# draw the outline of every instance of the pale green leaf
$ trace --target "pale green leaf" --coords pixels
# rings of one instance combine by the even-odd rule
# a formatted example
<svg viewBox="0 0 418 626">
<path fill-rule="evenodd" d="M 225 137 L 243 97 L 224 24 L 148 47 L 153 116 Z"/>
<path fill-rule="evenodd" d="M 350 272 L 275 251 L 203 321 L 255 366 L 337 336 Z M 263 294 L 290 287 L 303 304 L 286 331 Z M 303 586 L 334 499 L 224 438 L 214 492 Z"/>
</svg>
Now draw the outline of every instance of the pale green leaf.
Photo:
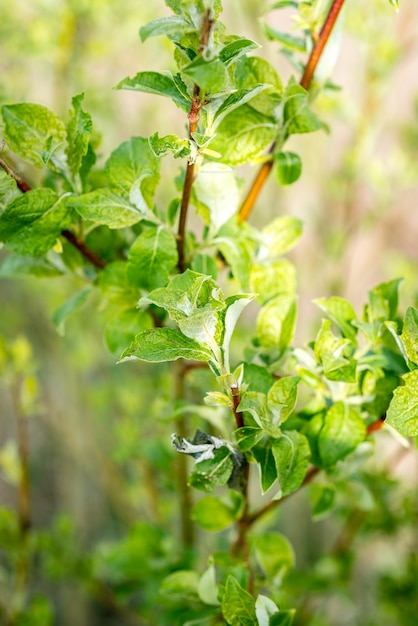
<svg viewBox="0 0 418 626">
<path fill-rule="evenodd" d="M 174 572 L 165 578 L 162 583 L 160 589 L 161 594 L 177 600 L 188 601 L 192 600 L 196 601 L 198 597 L 199 574 L 197 572 L 190 570 L 181 570 Z"/>
<path fill-rule="evenodd" d="M 277 295 L 263 306 L 258 315 L 256 325 L 256 335 L 260 346 L 269 349 L 276 349 L 281 352 L 287 348 L 293 340 L 297 311 L 296 299 L 292 296 L 284 295 Z"/>
<path fill-rule="evenodd" d="M 258 626 L 270 626 L 270 617 L 279 613 L 279 609 L 275 603 L 269 598 L 263 595 L 258 595 L 255 606 L 256 614 L 258 622 Z"/>
<path fill-rule="evenodd" d="M 414 437 L 418 435 L 418 369 L 405 374 L 402 378 L 404 384 L 396 388 L 387 412 L 386 422 L 402 435 Z"/>
<path fill-rule="evenodd" d="M 44 254 L 54 246 L 62 230 L 71 223 L 71 212 L 68 208 L 68 196 L 58 196 L 53 190 L 46 188 L 42 189 L 35 189 L 17 197 L 0 215 L 0 241 L 6 242 L 6 247 L 22 255 L 40 256 Z"/>
<path fill-rule="evenodd" d="M 220 60 L 228 67 L 232 62 L 236 62 L 241 56 L 253 50 L 260 48 L 260 45 L 253 41 L 245 38 L 240 38 L 236 40 L 229 43 L 220 51 L 219 56 Z"/>
<path fill-rule="evenodd" d="M 174 158 L 186 158 L 191 156 L 196 150 L 196 147 L 193 151 L 193 142 L 188 139 L 182 139 L 176 135 L 166 135 L 161 138 L 157 132 L 152 135 L 148 138 L 149 145 L 154 155 L 159 158 L 169 153 L 173 154 Z"/>
<path fill-rule="evenodd" d="M 316 357 L 323 366 L 324 375 L 330 380 L 345 382 L 356 382 L 356 376 L 357 362 L 351 355 L 353 349 L 353 345 L 349 339 L 340 339 L 334 336 L 331 329 L 331 320 L 323 320 L 320 330 L 315 341 L 314 348 Z"/>
<path fill-rule="evenodd" d="M 14 179 L 10 176 L 0 167 L 0 215 L 4 208 L 15 199 L 20 196 L 20 192 Z"/>
<path fill-rule="evenodd" d="M 261 260 L 267 258 L 273 258 L 284 254 L 294 247 L 302 235 L 303 226 L 301 220 L 297 218 L 289 216 L 281 216 L 276 218 L 265 227 L 263 228 L 262 233 L 260 250 L 257 257 Z"/>
<path fill-rule="evenodd" d="M 13 254 L 8 254 L 0 266 L 0 277 L 12 277 L 30 275 L 41 277 L 52 277 L 62 275 L 63 271 L 44 258 L 24 256 L 21 256 Z"/>
<path fill-rule="evenodd" d="M 105 330 L 105 339 L 107 347 L 111 353 L 118 356 L 134 341 L 135 337 L 139 332 L 153 328 L 152 318 L 147 312 L 141 311 L 135 308 L 130 309 L 124 309 L 111 316 L 106 323 Z"/>
<path fill-rule="evenodd" d="M 405 349 L 408 359 L 414 364 L 418 365 L 418 310 L 412 307 L 408 307 L 406 311 L 403 324 L 402 333 L 400 337 Z"/>
<path fill-rule="evenodd" d="M 273 420 L 276 425 L 283 423 L 291 414 L 295 408 L 297 397 L 297 389 L 300 378 L 297 376 L 286 376 L 276 381 L 269 390 L 267 394 L 267 404 L 269 409 L 273 415 Z"/>
<path fill-rule="evenodd" d="M 169 273 L 175 266 L 177 262 L 177 250 L 174 236 L 169 230 L 162 226 L 146 228 L 134 242 L 131 247 L 128 254 L 127 276 L 130 283 L 136 287 L 150 290 L 165 286 L 169 278 Z"/>
<path fill-rule="evenodd" d="M 218 586 L 216 580 L 216 572 L 215 567 L 212 563 L 208 568 L 202 575 L 199 580 L 198 591 L 200 600 L 205 604 L 215 606 L 219 606 L 220 602 L 218 598 L 218 592 L 219 594 Z"/>
<path fill-rule="evenodd" d="M 215 234 L 220 228 L 224 224 L 237 212 L 240 200 L 240 191 L 236 176 L 231 168 L 222 164 L 208 163 L 201 167 L 197 178 L 194 184 L 194 191 L 199 202 L 198 213 L 202 215 L 205 223 L 209 228 L 210 233 Z"/>
<path fill-rule="evenodd" d="M 234 463 L 231 451 L 228 447 L 224 446 L 213 450 L 213 458 L 197 462 L 195 468 L 190 477 L 190 485 L 205 492 L 212 492 L 216 485 L 226 485 L 231 476 L 234 469 Z"/>
<path fill-rule="evenodd" d="M 59 334 L 64 336 L 65 332 L 65 324 L 68 318 L 76 312 L 86 301 L 91 291 L 91 287 L 87 287 L 72 296 L 56 309 L 52 316 L 52 320 Z"/>
<path fill-rule="evenodd" d="M 105 225 L 113 229 L 131 226 L 139 221 L 144 217 L 142 213 L 127 200 L 110 189 L 106 188 L 102 188 L 70 199 L 69 202 L 70 207 L 75 209 L 83 218 L 101 224 Z"/>
<path fill-rule="evenodd" d="M 67 128 L 67 134 L 68 144 L 66 150 L 68 165 L 73 176 L 76 176 L 81 168 L 83 157 L 87 154 L 89 142 L 93 127 L 91 116 L 83 110 L 81 104 L 84 97 L 83 93 L 72 98 L 73 110 L 69 112 L 71 116 Z"/>
<path fill-rule="evenodd" d="M 256 560 L 268 578 L 273 579 L 276 583 L 280 583 L 286 573 L 294 567 L 295 557 L 293 549 L 286 537 L 278 533 L 265 533 L 254 540 L 254 548 Z"/>
<path fill-rule="evenodd" d="M 250 281 L 250 290 L 255 293 L 258 293 L 258 300 L 262 305 L 280 294 L 288 296 L 294 296 L 296 289 L 296 271 L 294 265 L 286 259 L 279 259 L 273 262 L 255 263 L 251 266 Z"/>
<path fill-rule="evenodd" d="M 356 314 L 351 304 L 345 299 L 337 296 L 333 296 L 329 298 L 319 298 L 314 300 L 314 303 L 326 313 L 334 323 L 338 326 L 341 331 L 343 336 L 355 341 L 357 329 L 352 323 L 356 318 Z"/>
<path fill-rule="evenodd" d="M 136 358 L 144 361 L 153 362 L 162 362 L 176 360 L 180 358 L 201 361 L 209 361 L 212 356 L 210 352 L 195 341 L 186 337 L 180 332 L 176 330 L 168 328 L 157 328 L 139 333 L 129 348 L 121 355 L 121 360 L 132 358 Z"/>
<path fill-rule="evenodd" d="M 215 129 L 225 117 L 240 106 L 250 101 L 264 91 L 267 87 L 266 85 L 258 84 L 251 88 L 238 90 L 227 97 L 216 111 L 214 117 Z"/>
<path fill-rule="evenodd" d="M 206 496 L 200 500 L 193 506 L 192 517 L 199 525 L 202 529 L 212 532 L 218 532 L 225 529 L 234 522 L 236 517 L 233 509 L 218 497 L 212 496 Z"/>
<path fill-rule="evenodd" d="M 255 446 L 263 437 L 264 433 L 260 428 L 252 427 L 243 427 L 234 431 L 237 442 L 238 447 L 241 451 L 245 451 L 249 450 Z"/>
<path fill-rule="evenodd" d="M 310 109 L 308 105 L 308 95 L 305 89 L 299 85 L 292 84 L 286 88 L 285 101 L 283 115 L 284 129 L 287 135 L 303 133 L 309 133 L 323 128 L 323 124 L 318 118 Z"/>
<path fill-rule="evenodd" d="M 65 159 L 64 148 L 65 150 L 66 131 L 64 123 L 53 113 L 47 108 L 39 104 L 27 103 L 3 105 L 2 113 L 5 124 L 4 137 L 9 147 L 23 159 L 32 163 L 37 167 L 41 168 L 45 165 L 60 169 L 64 167 Z"/>
<path fill-rule="evenodd" d="M 225 65 L 219 59 L 215 59 L 208 61 L 202 55 L 198 55 L 192 62 L 182 68 L 182 73 L 183 73 L 190 78 L 203 90 L 208 93 L 214 94 L 223 91 L 227 85 L 228 79 L 227 71 Z"/>
<path fill-rule="evenodd" d="M 139 32 L 140 34 L 141 41 L 145 42 L 148 38 L 161 35 L 165 35 L 172 40 L 176 40 L 186 33 L 194 30 L 194 26 L 181 15 L 175 15 L 171 16 L 158 18 L 141 27 Z"/>
<path fill-rule="evenodd" d="M 263 30 L 267 38 L 272 41 L 277 41 L 289 50 L 302 53 L 306 52 L 306 43 L 305 39 L 291 35 L 285 32 L 279 31 L 268 24 L 266 22 L 262 21 Z"/>
</svg>

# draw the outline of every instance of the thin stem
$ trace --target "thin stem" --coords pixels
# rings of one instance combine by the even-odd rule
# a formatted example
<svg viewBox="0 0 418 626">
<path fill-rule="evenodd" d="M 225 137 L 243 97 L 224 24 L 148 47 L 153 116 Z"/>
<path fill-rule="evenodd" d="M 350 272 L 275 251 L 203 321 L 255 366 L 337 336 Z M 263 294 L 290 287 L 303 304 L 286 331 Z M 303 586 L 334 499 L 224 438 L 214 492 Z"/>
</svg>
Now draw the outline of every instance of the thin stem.
<svg viewBox="0 0 418 626">
<path fill-rule="evenodd" d="M 88 260 L 96 267 L 99 269 L 103 269 L 106 265 L 105 261 L 104 261 L 93 252 L 83 241 L 79 240 L 73 232 L 67 229 L 61 230 L 61 235 L 72 245 Z"/>
<path fill-rule="evenodd" d="M 20 177 L 4 159 L 0 156 L 0 167 L 10 176 L 14 179 L 19 189 L 24 193 L 31 190 L 31 187 Z"/>
<path fill-rule="evenodd" d="M 336 21 L 345 0 L 334 0 L 331 6 L 326 19 L 305 66 L 304 72 L 300 81 L 300 85 L 307 90 L 309 89 L 317 66 Z M 238 222 L 240 223 L 248 218 L 261 191 L 269 175 L 273 165 L 273 159 L 271 155 L 268 161 L 264 162 L 256 175 L 254 180 L 241 206 L 238 216 Z M 276 142 L 273 142 L 268 154 L 273 155 L 276 147 Z"/>
<path fill-rule="evenodd" d="M 185 237 L 187 216 L 195 174 L 195 162 L 189 161 L 187 165 L 180 208 L 180 213 L 177 238 L 178 266 L 181 273 L 186 269 L 185 249 Z M 193 141 L 193 135 L 198 129 L 199 116 L 202 105 L 201 98 L 201 89 L 196 83 L 194 86 L 191 108 L 188 114 L 189 128 L 189 139 Z M 209 8 L 205 13 L 203 17 L 200 40 L 200 46 L 198 52 L 199 56 L 207 48 L 213 24 Z"/>
</svg>

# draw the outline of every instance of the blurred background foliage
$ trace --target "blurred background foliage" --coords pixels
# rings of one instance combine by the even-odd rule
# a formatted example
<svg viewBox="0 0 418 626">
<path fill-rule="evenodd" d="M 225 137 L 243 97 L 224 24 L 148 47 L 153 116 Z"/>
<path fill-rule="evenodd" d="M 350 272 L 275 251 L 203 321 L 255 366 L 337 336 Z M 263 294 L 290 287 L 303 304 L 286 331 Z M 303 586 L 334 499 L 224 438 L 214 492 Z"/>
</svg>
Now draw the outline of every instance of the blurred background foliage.
<svg viewBox="0 0 418 626">
<path fill-rule="evenodd" d="M 79 287 L 73 278 L 0 280 L 0 500 L 0 623 L 12 626 L 185 624 L 180 603 L 163 601 L 158 592 L 162 579 L 175 569 L 192 565 L 193 556 L 180 550 L 180 516 L 174 471 L 177 463 L 168 438 L 173 428 L 171 365 L 157 367 L 131 363 L 117 366 L 104 345 L 102 315 L 92 297 L 68 323 L 61 338 L 50 320 L 55 309 Z M 312 298 L 334 294 L 348 297 L 359 310 L 368 290 L 380 281 L 402 276 L 401 305 L 418 304 L 418 165 L 418 6 L 414 0 L 402 0 L 397 16 L 384 0 L 346 2 L 344 33 L 332 81 L 342 90 L 327 90 L 317 98 L 316 108 L 328 122 L 331 131 L 291 140 L 305 163 L 299 183 L 284 189 L 269 179 L 251 219 L 261 225 L 279 213 L 302 217 L 306 233 L 292 257 L 299 271 L 300 309 L 297 342 L 306 342 L 318 326 L 319 314 L 311 303 Z M 362 471 L 340 479 L 332 518 L 310 520 L 316 486 L 295 496 L 262 524 L 288 535 L 296 554 L 296 567 L 279 591 L 282 607 L 297 606 L 299 626 L 412 626 L 418 612 L 417 465 L 415 454 L 383 432 L 376 437 L 376 452 Z M 185 133 L 184 117 L 168 103 L 149 95 L 111 90 L 123 76 L 147 69 L 161 70 L 173 67 L 170 45 L 159 38 L 140 45 L 137 27 L 152 19 L 169 13 L 162 2 L 142 3 L 132 0 L 20 0 L 0 3 L 0 103 L 26 101 L 40 103 L 65 116 L 73 95 L 85 91 L 85 108 L 92 113 L 103 159 L 121 142 L 133 135 Z M 252 0 L 224 0 L 224 18 L 229 30 L 262 43 L 263 53 L 286 78 L 293 70 L 264 35 L 257 19 L 263 7 Z M 24 476 L 18 442 L 23 429 L 29 442 L 30 526 L 22 527 L 21 493 Z M 191 375 L 187 402 L 199 403 L 207 384 L 206 372 L 198 370 Z M 209 552 L 222 545 L 222 535 L 199 534 L 201 572 Z M 160 201 L 168 200 L 175 171 L 172 162 L 164 162 Z M 267 13 L 266 21 L 282 30 L 292 27 L 291 11 Z M 198 415 L 190 414 L 190 432 L 201 423 Z M 37 171 L 25 170 L 21 174 L 36 183 Z M 254 173 L 244 168 L 241 175 L 247 180 Z"/>
</svg>

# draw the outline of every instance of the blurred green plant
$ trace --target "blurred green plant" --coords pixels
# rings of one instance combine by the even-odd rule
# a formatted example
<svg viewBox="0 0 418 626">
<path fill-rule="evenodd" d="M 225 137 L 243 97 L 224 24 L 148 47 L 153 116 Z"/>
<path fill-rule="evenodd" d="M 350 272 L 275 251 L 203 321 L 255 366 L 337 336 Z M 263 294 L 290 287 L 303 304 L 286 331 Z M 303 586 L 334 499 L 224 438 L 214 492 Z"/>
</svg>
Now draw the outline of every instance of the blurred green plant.
<svg viewBox="0 0 418 626">
<path fill-rule="evenodd" d="M 221 2 L 165 1 L 174 14 L 154 20 L 140 29 L 142 41 L 162 34 L 172 43 L 177 72 L 142 71 L 119 82 L 118 88 L 165 96 L 188 117 L 188 135 L 133 137 L 119 145 L 101 167 L 97 154 L 98 144 L 90 114 L 84 110 L 84 94 L 74 95 L 68 120 L 64 121 L 45 106 L 28 102 L 2 105 L 6 151 L 0 158 L 0 238 L 8 252 L 0 269 L 2 276 L 74 277 L 81 288 L 55 310 L 53 322 L 61 334 L 69 317 L 93 300 L 105 318 L 105 339 L 109 350 L 123 361 L 137 360 L 155 363 L 154 405 L 143 405 L 145 426 L 137 432 L 142 441 L 131 450 L 136 425 L 121 422 L 114 460 L 122 465 L 140 449 L 149 521 L 133 523 L 123 540 L 100 542 L 87 551 L 80 547 L 71 521 L 63 518 L 42 534 L 31 531 L 26 413 L 20 413 L 27 376 L 7 383 L 12 391 L 18 384 L 17 445 L 6 444 L 0 457 L 4 473 L 18 482 L 19 504 L 15 515 L 5 510 L 4 527 L 15 524 L 15 540 L 3 544 L 18 591 L 6 594 L 1 606 L 7 625 L 53 623 L 48 602 L 29 600 L 27 577 L 35 553 L 43 573 L 54 579 L 74 579 L 108 614 L 123 623 L 190 624 L 268 625 L 329 622 L 316 619 L 315 596 L 300 601 L 300 584 L 291 574 L 296 559 L 291 542 L 268 523 L 288 497 L 310 484 L 314 520 L 340 513 L 346 527 L 330 554 L 302 579 L 326 597 L 335 581 L 344 583 L 351 574 L 348 552 L 387 483 L 386 475 L 371 478 L 363 467 L 373 450 L 371 434 L 383 428 L 404 438 L 418 435 L 418 311 L 410 305 L 402 317 L 398 311 L 399 278 L 386 281 L 371 290 L 361 315 L 340 295 L 315 300 L 326 317 L 308 347 L 293 346 L 297 309 L 296 267 L 285 257 L 302 235 L 301 219 L 281 215 L 257 229 L 246 222 L 271 170 L 282 187 L 296 182 L 302 172 L 302 157 L 285 147 L 291 136 L 310 133 L 327 127 L 311 107 L 316 94 L 335 86 L 314 71 L 334 50 L 329 39 L 344 1 L 276 2 L 272 9 L 294 8 L 300 37 L 265 26 L 266 37 L 279 43 L 293 66 L 303 74 L 299 83 L 292 76 L 286 85 L 268 60 L 253 54 L 260 46 L 249 38 L 229 35 L 220 20 Z M 161 159 L 167 155 L 186 163 L 175 183 L 179 192 L 165 207 L 157 204 L 155 196 L 161 175 Z M 174 420 L 173 446 L 179 454 L 175 466 L 161 438 L 155 416 Z M 258 163 L 260 168 L 242 203 L 237 166 Z M 237 322 L 248 305 L 256 313 L 255 325 L 236 348 Z M 33 188 L 18 174 L 20 159 L 45 172 L 43 183 Z M 164 500 L 167 494 L 177 502 L 182 541 L 180 546 L 173 530 L 173 516 Z M 409 586 L 410 573 L 382 579 L 381 588 Z M 195 528 L 222 534 L 201 550 Z M 19 342 L 4 350 L 3 362 L 16 369 Z M 201 232 L 187 227 L 191 205 L 201 220 Z M 195 502 L 187 483 L 206 494 Z M 24 555 L 18 561 L 13 556 L 13 546 Z M 195 461 L 189 478 L 188 456 Z M 408 514 L 398 524 L 412 524 Z M 291 601 L 301 609 L 297 618 Z M 161 490 L 160 470 L 166 482 Z"/>
</svg>

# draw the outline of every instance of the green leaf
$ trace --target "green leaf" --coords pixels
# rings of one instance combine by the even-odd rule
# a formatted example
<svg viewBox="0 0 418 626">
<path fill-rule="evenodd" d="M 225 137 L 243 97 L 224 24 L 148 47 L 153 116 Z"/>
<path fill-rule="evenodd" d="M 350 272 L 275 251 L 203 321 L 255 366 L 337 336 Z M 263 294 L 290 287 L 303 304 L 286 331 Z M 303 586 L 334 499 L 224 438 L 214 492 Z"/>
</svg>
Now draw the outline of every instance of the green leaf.
<svg viewBox="0 0 418 626">
<path fill-rule="evenodd" d="M 6 255 L 6 257 L 0 267 L 0 277 L 12 277 L 28 275 L 32 275 L 40 277 L 52 277 L 62 275 L 63 271 L 44 258 L 21 256 L 13 254 Z"/>
<path fill-rule="evenodd" d="M 219 498 L 214 496 L 206 496 L 197 502 L 193 508 L 192 517 L 199 525 L 202 529 L 212 532 L 217 532 L 223 530 L 232 524 L 236 520 L 236 516 L 234 510 Z"/>
<path fill-rule="evenodd" d="M 37 167 L 41 168 L 46 165 L 55 169 L 61 169 L 65 161 L 64 148 L 66 137 L 66 130 L 63 122 L 47 108 L 39 104 L 25 103 L 2 105 L 2 113 L 5 124 L 4 138 L 11 149 L 23 159 L 32 163 Z"/>
<path fill-rule="evenodd" d="M 225 619 L 229 626 L 257 626 L 257 620 L 255 610 L 255 602 L 252 596 L 242 588 L 236 579 L 231 575 L 227 578 L 224 595 L 222 601 L 222 612 Z"/>
<path fill-rule="evenodd" d="M 313 112 L 309 109 L 308 102 L 308 95 L 305 89 L 299 85 L 292 84 L 286 88 L 285 97 L 285 101 L 283 115 L 284 129 L 287 135 L 313 132 L 323 128 L 323 124 Z"/>
<path fill-rule="evenodd" d="M 131 247 L 128 254 L 127 276 L 130 283 L 136 287 L 150 290 L 165 286 L 169 279 L 169 273 L 175 266 L 177 262 L 177 250 L 174 236 L 171 231 L 162 226 L 146 228 L 134 242 Z"/>
<path fill-rule="evenodd" d="M 312 504 L 312 516 L 315 521 L 327 517 L 331 512 L 334 506 L 336 491 L 334 485 L 316 484 L 311 485 L 310 492 L 310 497 Z"/>
<path fill-rule="evenodd" d="M 208 61 L 202 55 L 198 55 L 192 62 L 182 68 L 182 73 L 189 77 L 202 89 L 207 93 L 215 94 L 224 90 L 228 81 L 228 74 L 224 63 L 220 60 L 215 58 L 215 59 Z"/>
<path fill-rule="evenodd" d="M 286 376 L 276 381 L 269 390 L 267 394 L 267 406 L 274 416 L 273 421 L 278 425 L 286 421 L 295 408 L 297 397 L 297 389 L 300 378 L 297 376 Z"/>
<path fill-rule="evenodd" d="M 274 155 L 274 162 L 275 166 L 274 169 L 278 182 L 282 185 L 288 185 L 293 183 L 299 179 L 302 171 L 302 162 L 300 158 L 296 153 L 290 152 L 279 152 Z"/>
<path fill-rule="evenodd" d="M 71 213 L 68 209 L 68 195 L 59 197 L 52 189 L 35 189 L 17 197 L 0 215 L 0 241 L 6 242 L 6 247 L 22 255 L 40 256 L 44 254 L 54 246 L 59 235 L 63 229 L 71 223 Z"/>
<path fill-rule="evenodd" d="M 249 104 L 243 104 L 225 117 L 217 129 L 217 133 L 209 147 L 221 155 L 219 159 L 222 163 L 233 166 L 252 161 L 262 154 L 274 140 L 277 132 L 277 127 L 274 120 L 253 109 Z"/>
<path fill-rule="evenodd" d="M 5 208 L 8 204 L 21 195 L 16 183 L 14 179 L 10 176 L 0 167 L 0 214 Z"/>
<path fill-rule="evenodd" d="M 65 332 L 65 324 L 68 318 L 80 308 L 86 301 L 91 291 L 91 287 L 87 287 L 72 296 L 56 309 L 52 316 L 52 320 L 59 334 L 64 336 Z"/>
<path fill-rule="evenodd" d="M 277 614 L 273 615 L 270 619 L 269 626 L 292 626 L 296 612 L 294 609 L 286 611 L 281 611 Z"/>
<path fill-rule="evenodd" d="M 165 596 L 178 600 L 187 601 L 196 601 L 198 598 L 199 574 L 197 572 L 190 570 L 179 570 L 166 577 L 163 581 L 160 588 L 160 593 Z"/>
<path fill-rule="evenodd" d="M 265 533 L 254 540 L 254 547 L 255 557 L 258 563 L 268 578 L 274 580 L 275 584 L 279 584 L 287 572 L 294 567 L 295 557 L 293 549 L 287 538 L 278 533 Z"/>
<path fill-rule="evenodd" d="M 129 345 L 134 341 L 135 337 L 139 332 L 151 329 L 153 325 L 151 316 L 146 312 L 135 309 L 125 309 L 114 314 L 107 322 L 105 328 L 105 339 L 107 347 L 111 353 L 119 356 L 123 351 Z"/>
<path fill-rule="evenodd" d="M 345 298 L 334 296 L 329 298 L 318 298 L 313 301 L 319 308 L 323 310 L 338 327 L 341 331 L 343 336 L 348 338 L 352 341 L 356 341 L 357 328 L 352 323 L 356 318 L 356 314 L 351 304 Z"/>
<path fill-rule="evenodd" d="M 186 111 L 190 110 L 190 101 L 185 98 L 179 90 L 172 76 L 169 72 L 163 74 L 151 71 L 138 72 L 135 77 L 131 78 L 128 77 L 122 80 L 116 87 L 116 89 L 122 89 L 131 90 L 165 96 L 169 98 L 180 108 Z"/>
<path fill-rule="evenodd" d="M 402 333 L 400 337 L 405 349 L 408 359 L 414 364 L 418 365 L 418 310 L 412 307 L 408 307 L 407 311 L 406 311 L 403 324 Z"/>
<path fill-rule="evenodd" d="M 209 228 L 210 234 L 215 234 L 219 231 L 220 227 L 224 224 L 237 212 L 240 200 L 240 191 L 236 176 L 231 168 L 222 164 L 209 163 L 202 166 L 199 171 L 199 175 L 194 184 L 194 191 L 199 202 L 197 211 L 203 218 L 204 222 Z"/>
<path fill-rule="evenodd" d="M 240 106 L 248 102 L 257 96 L 266 89 L 266 85 L 258 84 L 251 88 L 238 90 L 227 97 L 217 110 L 214 116 L 214 123 L 215 129 L 226 116 L 226 115 L 231 113 Z"/>
<path fill-rule="evenodd" d="M 217 245 L 218 249 L 226 260 L 231 269 L 233 275 L 240 285 L 242 289 L 247 289 L 251 264 L 251 246 L 247 240 L 233 234 L 230 236 L 225 236 L 218 234 L 212 243 Z"/>
<path fill-rule="evenodd" d="M 399 294 L 399 286 L 403 279 L 399 278 L 388 282 L 380 284 L 370 291 L 369 292 L 369 303 L 366 307 L 366 311 L 367 321 L 371 323 L 378 322 L 383 322 L 389 320 L 395 320 L 398 306 Z"/>
<path fill-rule="evenodd" d="M 234 464 L 231 451 L 225 446 L 213 450 L 213 458 L 197 462 L 194 470 L 190 477 L 190 485 L 200 490 L 211 493 L 216 485 L 224 486 L 230 478 L 234 468 Z"/>
<path fill-rule="evenodd" d="M 418 369 L 414 370 L 405 374 L 402 378 L 404 384 L 395 389 L 392 399 L 387 412 L 386 423 L 390 425 L 403 436 L 418 436 Z"/>
<path fill-rule="evenodd" d="M 353 345 L 349 339 L 339 339 L 334 336 L 331 330 L 332 321 L 323 319 L 321 328 L 316 338 L 314 348 L 316 357 L 323 366 L 324 375 L 330 380 L 345 382 L 356 382 L 356 375 L 357 363 L 355 359 L 351 358 L 351 354 L 353 350 Z"/>
<path fill-rule="evenodd" d="M 323 426 L 318 437 L 318 449 L 321 460 L 324 467 L 330 467 L 354 451 L 357 446 L 365 439 L 366 433 L 366 426 L 357 409 L 338 400 L 326 413 Z"/>
<path fill-rule="evenodd" d="M 157 132 L 152 135 L 148 138 L 149 145 L 154 155 L 159 158 L 169 153 L 173 154 L 174 158 L 185 158 L 189 157 L 193 154 L 195 157 L 196 147 L 189 139 L 182 139 L 175 135 L 166 135 L 160 138 L 158 132 Z"/>
<path fill-rule="evenodd" d="M 139 32 L 142 43 L 148 39 L 148 38 L 163 35 L 167 36 L 171 40 L 177 40 L 184 34 L 195 30 L 194 26 L 184 17 L 180 15 L 174 15 L 172 16 L 164 17 L 156 19 L 141 27 Z"/>
<path fill-rule="evenodd" d="M 220 602 L 218 599 L 218 592 L 219 594 L 218 586 L 216 582 L 216 570 L 214 564 L 211 564 L 205 572 L 201 575 L 199 582 L 198 591 L 200 600 L 205 604 L 215 606 L 219 606 Z"/>
<path fill-rule="evenodd" d="M 155 192 L 159 181 L 159 173 L 161 161 L 154 154 L 147 139 L 142 137 L 133 137 L 114 150 L 105 165 L 105 172 L 110 185 L 120 195 L 131 202 L 140 212 L 145 217 L 153 219 L 151 211 L 153 204 Z"/>
<path fill-rule="evenodd" d="M 284 295 L 278 295 L 263 306 L 258 315 L 256 325 L 256 334 L 260 346 L 269 349 L 276 349 L 282 352 L 290 345 L 293 339 L 296 321 L 297 309 L 295 297 Z"/>
<path fill-rule="evenodd" d="M 123 197 L 108 188 L 102 188 L 70 199 L 68 203 L 70 207 L 74 209 L 85 219 L 90 220 L 96 223 L 105 225 L 112 229 L 116 229 L 131 226 L 144 218 L 144 214 Z"/>
<path fill-rule="evenodd" d="M 291 262 L 286 259 L 279 259 L 272 262 L 268 261 L 261 263 L 256 263 L 252 264 L 251 268 L 249 285 L 252 292 L 258 293 L 258 301 L 263 305 L 278 295 L 295 296 L 297 279 L 295 267 Z"/>
<path fill-rule="evenodd" d="M 280 0 L 271 5 L 269 9 L 270 10 L 279 9 L 291 7 L 294 8 L 298 8 L 298 2 L 293 0 Z"/>
<path fill-rule="evenodd" d="M 298 432 L 293 430 L 283 432 L 282 437 L 272 442 L 272 450 L 276 465 L 279 485 L 279 491 L 275 496 L 275 500 L 284 497 L 296 491 L 302 484 L 307 472 L 309 461 L 311 455 L 308 441 L 305 436 Z"/>
<path fill-rule="evenodd" d="M 81 167 L 83 158 L 87 153 L 91 134 L 93 128 L 91 116 L 83 110 L 81 104 L 84 97 L 83 93 L 72 97 L 73 110 L 70 113 L 71 117 L 67 127 L 67 136 L 68 144 L 66 150 L 68 165 L 73 176 L 77 175 Z"/>
<path fill-rule="evenodd" d="M 252 427 L 243 427 L 234 431 L 237 442 L 238 447 L 241 451 L 245 451 L 249 450 L 255 446 L 263 437 L 264 433 L 260 428 Z"/>
<path fill-rule="evenodd" d="M 220 51 L 219 56 L 220 59 L 225 65 L 227 67 L 233 62 L 237 61 L 239 57 L 253 50 L 260 48 L 261 46 L 255 42 L 251 40 L 244 38 L 240 38 L 229 43 Z"/>
<path fill-rule="evenodd" d="M 259 626 L 270 626 L 270 617 L 271 617 L 279 613 L 279 609 L 275 603 L 269 598 L 263 595 L 258 595 L 255 606 L 256 614 Z"/>
<path fill-rule="evenodd" d="M 258 259 L 263 260 L 266 258 L 273 258 L 284 254 L 294 247 L 302 235 L 303 225 L 301 220 L 297 218 L 289 216 L 281 216 L 276 218 L 265 227 L 263 228 L 261 240 L 262 242 L 258 255 Z"/>
<path fill-rule="evenodd" d="M 389 0 L 389 2 L 397 11 L 399 8 L 399 0 Z"/>
<path fill-rule="evenodd" d="M 285 32 L 279 31 L 268 24 L 262 20 L 261 23 L 263 27 L 264 32 L 267 38 L 271 41 L 277 41 L 283 45 L 287 49 L 292 51 L 306 53 L 306 42 L 304 38 L 297 37 L 289 34 Z"/>
<path fill-rule="evenodd" d="M 253 88 L 261 84 L 267 87 L 262 93 L 252 100 L 251 106 L 258 111 L 266 115 L 275 116 L 275 109 L 282 94 L 283 88 L 281 80 L 273 66 L 265 59 L 258 57 L 241 57 L 238 62 L 235 73 L 236 87 L 239 89 L 244 89 Z"/>
<path fill-rule="evenodd" d="M 134 288 L 127 278 L 127 261 L 115 261 L 108 263 L 99 276 L 98 280 L 98 284 L 103 294 L 111 304 L 118 306 L 116 307 L 133 308 L 136 306 L 138 299 L 138 290 Z"/>
<path fill-rule="evenodd" d="M 271 486 L 273 485 L 277 478 L 277 471 L 273 454 L 270 446 L 267 445 L 259 448 L 255 446 L 252 450 L 253 455 L 259 465 L 262 494 L 266 493 Z"/>
<path fill-rule="evenodd" d="M 211 353 L 195 341 L 186 337 L 180 332 L 176 330 L 168 328 L 157 328 L 139 333 L 131 345 L 121 356 L 121 360 L 136 358 L 144 361 L 153 362 L 162 362 L 175 360 L 181 358 L 202 361 L 207 361 L 212 357 Z"/>
<path fill-rule="evenodd" d="M 229 297 L 225 302 L 226 308 L 224 319 L 224 334 L 222 343 L 222 347 L 224 354 L 224 362 L 228 367 L 229 363 L 230 342 L 237 322 L 242 312 L 255 297 L 253 294 L 237 294 L 239 295 Z"/>
</svg>

